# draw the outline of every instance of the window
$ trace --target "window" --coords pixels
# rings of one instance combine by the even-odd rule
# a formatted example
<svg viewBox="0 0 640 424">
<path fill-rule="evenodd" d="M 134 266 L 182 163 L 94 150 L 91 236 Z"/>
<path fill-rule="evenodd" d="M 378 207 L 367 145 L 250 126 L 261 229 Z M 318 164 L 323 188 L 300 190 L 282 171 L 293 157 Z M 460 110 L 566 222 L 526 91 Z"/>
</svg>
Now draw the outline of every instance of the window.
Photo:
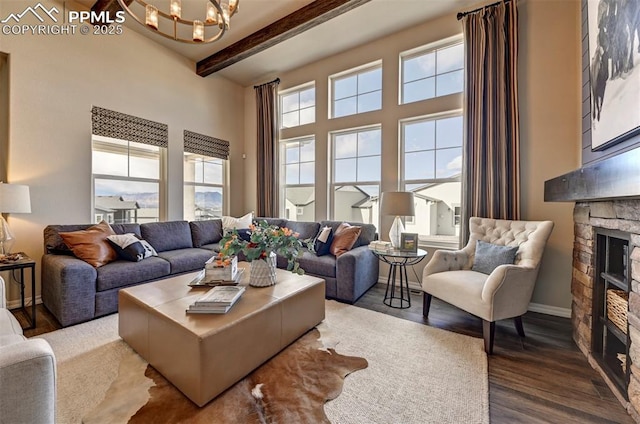
<svg viewBox="0 0 640 424">
<path fill-rule="evenodd" d="M 283 194 L 283 203 L 281 216 L 291 221 L 315 221 L 315 140 L 313 136 L 292 140 L 285 140 L 281 142 L 281 164 L 283 180 L 282 188 Z"/>
<path fill-rule="evenodd" d="M 193 153 L 184 152 L 184 219 L 191 221 L 204 220 L 216 218 L 221 218 L 223 214 L 223 208 L 225 173 L 225 161 L 220 159 Z"/>
<path fill-rule="evenodd" d="M 382 106 L 382 72 L 381 63 L 358 71 L 354 71 L 336 76 L 330 77 L 332 94 L 332 113 L 331 117 L 335 118 L 350 115 L 376 110 L 380 110 Z"/>
<path fill-rule="evenodd" d="M 406 222 L 406 231 L 420 234 L 421 241 L 440 246 L 457 247 L 460 222 L 463 122 L 461 114 L 438 116 L 401 122 L 402 155 L 402 171 L 404 190 L 415 192 L 415 220 Z"/>
<path fill-rule="evenodd" d="M 377 127 L 339 132 L 332 134 L 332 152 L 333 164 L 332 185 L 333 219 L 374 224 L 377 228 L 379 221 L 379 207 L 378 203 L 381 173 L 381 127 Z"/>
<path fill-rule="evenodd" d="M 94 191 L 94 216 L 95 220 L 103 219 L 110 223 L 118 224 L 123 223 L 138 223 L 160 221 L 160 192 L 161 158 L 163 154 L 164 148 L 151 145 L 95 135 L 92 135 L 92 167 Z"/>
<path fill-rule="evenodd" d="M 286 91 L 279 95 L 280 102 L 281 124 L 281 128 L 290 128 L 315 122 L 315 85 L 307 86 Z"/>
<path fill-rule="evenodd" d="M 464 80 L 464 45 L 461 41 L 455 44 L 401 56 L 402 79 L 401 96 L 401 104 L 409 103 L 455 93 L 463 92 Z"/>
</svg>

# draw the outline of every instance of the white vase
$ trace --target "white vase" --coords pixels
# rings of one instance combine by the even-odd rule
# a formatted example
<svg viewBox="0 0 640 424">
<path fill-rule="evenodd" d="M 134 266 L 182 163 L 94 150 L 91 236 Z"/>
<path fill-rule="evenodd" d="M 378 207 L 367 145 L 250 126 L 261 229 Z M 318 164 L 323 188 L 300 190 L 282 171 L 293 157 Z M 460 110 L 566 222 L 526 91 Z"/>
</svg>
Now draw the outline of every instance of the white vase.
<svg viewBox="0 0 640 424">
<path fill-rule="evenodd" d="M 250 266 L 249 285 L 256 287 L 267 287 L 276 284 L 276 254 L 272 252 L 266 259 L 257 259 L 252 261 Z"/>
</svg>

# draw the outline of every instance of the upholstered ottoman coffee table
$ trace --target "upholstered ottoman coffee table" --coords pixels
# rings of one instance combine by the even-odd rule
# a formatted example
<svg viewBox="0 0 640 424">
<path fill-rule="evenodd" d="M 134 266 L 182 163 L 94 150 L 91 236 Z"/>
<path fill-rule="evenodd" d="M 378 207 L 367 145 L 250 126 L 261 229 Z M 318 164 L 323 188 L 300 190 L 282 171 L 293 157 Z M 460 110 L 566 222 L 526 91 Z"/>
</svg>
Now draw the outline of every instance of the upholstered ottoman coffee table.
<svg viewBox="0 0 640 424">
<path fill-rule="evenodd" d="M 189 314 L 185 312 L 189 305 L 204 293 L 203 289 L 188 286 L 198 273 L 186 274 L 147 284 L 122 289 L 119 293 L 119 334 L 133 349 L 196 404 L 202 406 L 244 377 L 324 319 L 325 281 L 319 278 L 305 275 L 301 276 L 277 269 L 277 285 L 263 288 L 248 287 L 240 299 L 226 314 Z M 240 263 L 246 268 L 240 284 L 248 284 L 248 264 Z"/>
</svg>

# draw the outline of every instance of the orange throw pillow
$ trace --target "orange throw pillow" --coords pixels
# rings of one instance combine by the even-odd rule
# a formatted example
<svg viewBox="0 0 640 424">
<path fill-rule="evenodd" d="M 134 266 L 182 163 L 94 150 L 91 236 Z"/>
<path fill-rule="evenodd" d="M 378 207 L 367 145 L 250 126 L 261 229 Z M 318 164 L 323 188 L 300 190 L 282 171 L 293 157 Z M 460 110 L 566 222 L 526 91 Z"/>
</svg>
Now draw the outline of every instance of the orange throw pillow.
<svg viewBox="0 0 640 424">
<path fill-rule="evenodd" d="M 60 235 L 65 243 L 78 258 L 97 268 L 117 259 L 117 252 L 108 244 L 107 237 L 116 234 L 106 221 L 102 222 L 85 230 L 69 232 L 61 232 Z"/>
<path fill-rule="evenodd" d="M 352 226 L 346 223 L 341 223 L 339 227 L 336 230 L 330 248 L 330 253 L 338 257 L 347 252 L 353 247 L 361 232 L 361 227 L 357 226 Z"/>
</svg>

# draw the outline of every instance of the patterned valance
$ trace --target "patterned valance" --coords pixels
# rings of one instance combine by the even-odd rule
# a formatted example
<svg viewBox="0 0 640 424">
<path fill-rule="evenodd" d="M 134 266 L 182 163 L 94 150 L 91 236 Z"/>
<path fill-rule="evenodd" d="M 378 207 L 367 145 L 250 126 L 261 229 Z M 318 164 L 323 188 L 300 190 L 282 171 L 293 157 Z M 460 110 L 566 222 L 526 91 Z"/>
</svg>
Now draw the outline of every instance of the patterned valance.
<svg viewBox="0 0 640 424">
<path fill-rule="evenodd" d="M 229 142 L 224 140 L 186 130 L 184 130 L 184 151 L 187 152 L 227 160 L 229 157 Z"/>
<path fill-rule="evenodd" d="M 164 124 L 129 115 L 94 106 L 92 109 L 92 134 L 102 136 L 146 144 L 166 148 L 168 145 L 168 126 Z"/>
</svg>

